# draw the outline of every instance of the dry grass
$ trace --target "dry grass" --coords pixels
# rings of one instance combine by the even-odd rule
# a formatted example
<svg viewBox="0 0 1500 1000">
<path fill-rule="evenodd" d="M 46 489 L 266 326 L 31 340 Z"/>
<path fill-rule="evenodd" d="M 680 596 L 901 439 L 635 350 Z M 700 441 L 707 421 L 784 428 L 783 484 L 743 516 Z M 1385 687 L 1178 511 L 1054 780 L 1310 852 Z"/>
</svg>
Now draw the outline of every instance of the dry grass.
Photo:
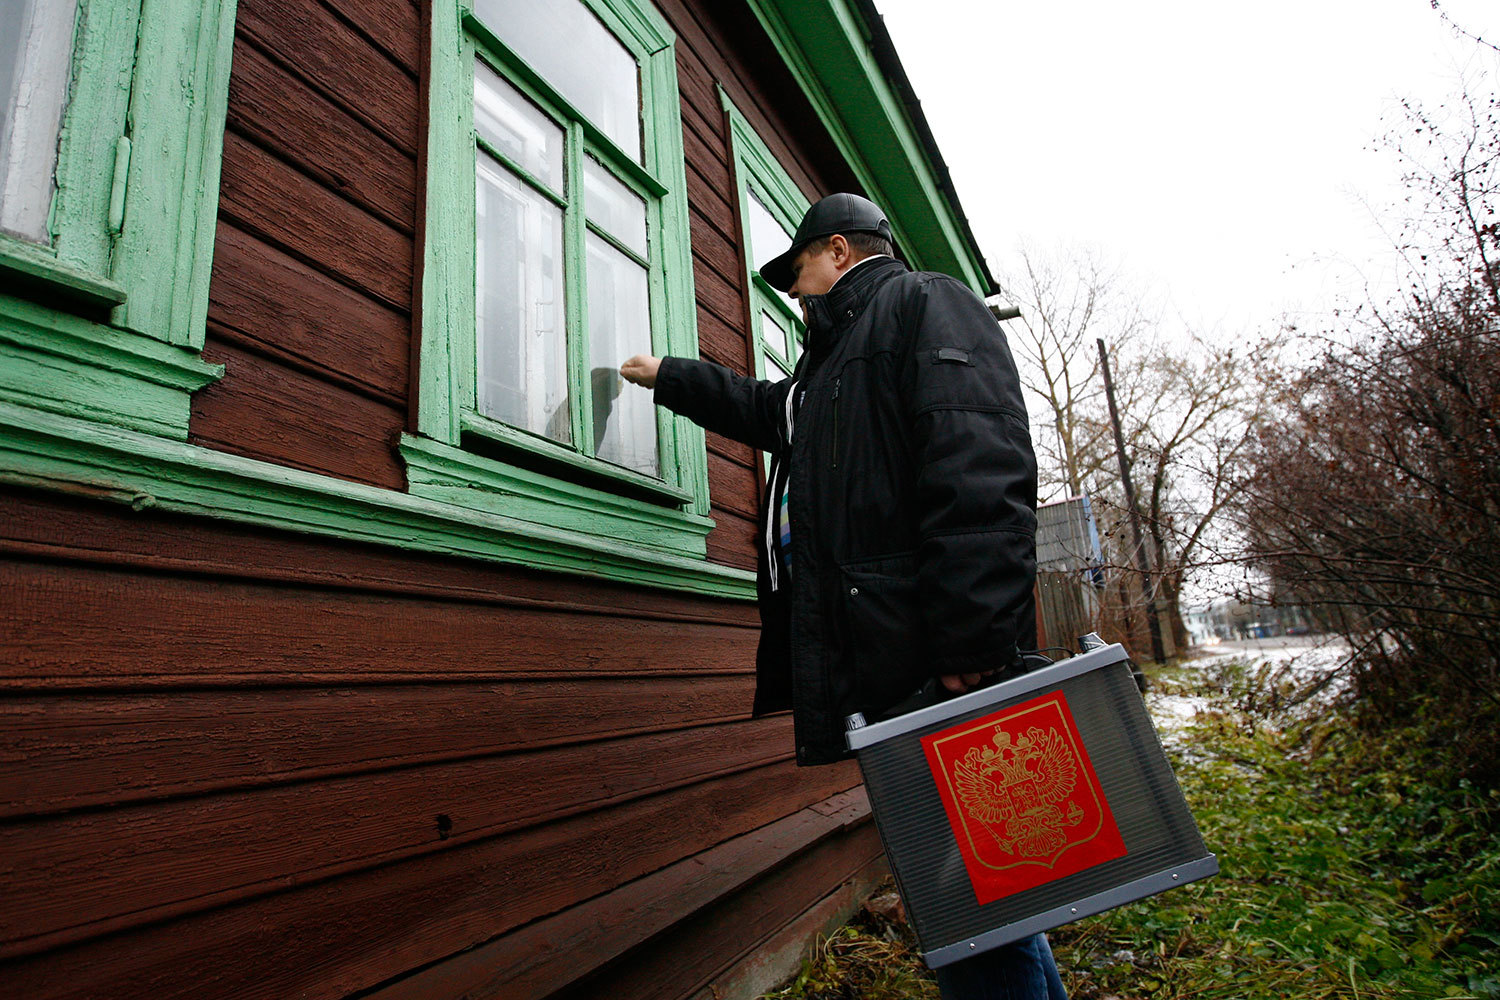
<svg viewBox="0 0 1500 1000">
<path fill-rule="evenodd" d="M 868 901 L 850 924 L 827 936 L 819 936 L 797 977 L 781 989 L 764 995 L 760 1000 L 938 1000 L 938 989 L 916 951 L 916 938 L 904 918 L 892 881 L 888 879 Z"/>
</svg>

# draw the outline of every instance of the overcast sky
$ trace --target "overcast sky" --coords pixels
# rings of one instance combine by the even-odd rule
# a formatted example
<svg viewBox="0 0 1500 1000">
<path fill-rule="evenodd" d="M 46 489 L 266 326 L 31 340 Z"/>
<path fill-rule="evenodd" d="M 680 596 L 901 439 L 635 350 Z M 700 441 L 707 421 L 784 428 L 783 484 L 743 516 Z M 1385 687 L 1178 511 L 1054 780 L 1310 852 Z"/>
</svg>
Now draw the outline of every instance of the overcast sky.
<svg viewBox="0 0 1500 1000">
<path fill-rule="evenodd" d="M 1017 242 L 1093 244 L 1162 298 L 1169 318 L 1176 313 L 1200 330 L 1230 333 L 1272 326 L 1285 310 L 1307 320 L 1329 308 L 1337 294 L 1359 295 L 1359 275 L 1388 281 L 1390 240 L 1379 232 L 1366 205 L 1387 206 L 1399 196 L 1396 160 L 1375 149 L 1399 97 L 1444 100 L 1461 70 L 1496 66 L 1494 55 L 1475 61 L 1473 43 L 1457 38 L 1426 0 L 1267 0 L 1253 5 L 1182 0 L 1043 2 L 1010 0 L 876 0 L 941 148 L 982 251 L 999 277 L 1011 266 Z M 1491 41 L 1500 41 L 1500 1 L 1441 0 L 1450 18 Z"/>
</svg>

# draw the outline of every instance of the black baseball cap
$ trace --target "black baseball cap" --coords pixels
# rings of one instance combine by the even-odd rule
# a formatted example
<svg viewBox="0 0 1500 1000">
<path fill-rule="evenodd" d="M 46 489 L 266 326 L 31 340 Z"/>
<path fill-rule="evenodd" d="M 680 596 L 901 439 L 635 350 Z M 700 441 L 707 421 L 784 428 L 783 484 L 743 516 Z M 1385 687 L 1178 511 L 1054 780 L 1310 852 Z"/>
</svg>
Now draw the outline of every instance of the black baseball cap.
<svg viewBox="0 0 1500 1000">
<path fill-rule="evenodd" d="M 772 286 L 784 292 L 789 290 L 795 279 L 790 265 L 804 247 L 818 238 L 855 232 L 873 232 L 894 243 L 890 225 L 881 209 L 868 199 L 852 193 L 836 193 L 823 198 L 809 208 L 798 227 L 789 249 L 761 266 L 760 274 Z"/>
</svg>

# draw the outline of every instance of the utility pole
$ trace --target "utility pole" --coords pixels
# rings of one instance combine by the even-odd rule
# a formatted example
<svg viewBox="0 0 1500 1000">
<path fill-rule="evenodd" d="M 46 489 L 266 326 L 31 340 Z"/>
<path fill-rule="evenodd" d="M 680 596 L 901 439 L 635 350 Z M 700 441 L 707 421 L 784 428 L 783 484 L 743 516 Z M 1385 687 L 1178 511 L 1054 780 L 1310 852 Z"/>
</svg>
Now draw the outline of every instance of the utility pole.
<svg viewBox="0 0 1500 1000">
<path fill-rule="evenodd" d="M 1142 598 L 1145 605 L 1154 661 L 1162 664 L 1166 659 L 1159 619 L 1151 581 L 1149 557 L 1144 543 L 1136 497 L 1132 484 L 1110 371 L 1107 351 L 1103 339 L 1096 340 L 1100 356 L 1107 400 L 1117 451 L 1117 456 L 1134 539 L 1136 565 L 1141 577 Z"/>
</svg>

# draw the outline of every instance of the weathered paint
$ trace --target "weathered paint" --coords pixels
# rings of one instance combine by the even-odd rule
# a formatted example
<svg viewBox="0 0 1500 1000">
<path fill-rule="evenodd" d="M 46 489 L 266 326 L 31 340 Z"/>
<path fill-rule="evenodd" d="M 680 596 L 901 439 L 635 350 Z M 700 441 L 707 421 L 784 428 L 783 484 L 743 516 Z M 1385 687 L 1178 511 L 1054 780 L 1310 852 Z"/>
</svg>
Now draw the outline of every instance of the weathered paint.
<svg viewBox="0 0 1500 1000">
<path fill-rule="evenodd" d="M 222 375 L 223 367 L 203 362 L 197 354 L 133 332 L 80 318 L 9 296 L 0 295 L 0 397 L 25 405 L 178 440 L 187 439 L 190 394 Z"/>
<path fill-rule="evenodd" d="M 704 538 L 714 525 L 709 518 L 652 503 L 628 499 L 617 494 L 522 469 L 414 435 L 404 435 L 400 446 L 407 467 L 411 493 L 419 496 L 547 524 L 584 535 L 596 535 L 703 557 Z"/>
<path fill-rule="evenodd" d="M 143 7 L 128 118 L 132 149 L 123 228 L 113 251 L 110 275 L 127 289 L 127 298 L 115 321 L 173 344 L 197 348 L 203 345 L 237 0 L 152 0 Z"/>
<path fill-rule="evenodd" d="M 0 482 L 57 487 L 67 484 L 125 502 L 403 548 L 506 562 L 535 568 L 576 573 L 704 594 L 747 599 L 754 598 L 754 574 L 628 541 L 577 532 L 224 453 L 97 422 L 0 401 Z M 701 521 L 690 526 L 694 534 L 702 533 Z"/>
</svg>

